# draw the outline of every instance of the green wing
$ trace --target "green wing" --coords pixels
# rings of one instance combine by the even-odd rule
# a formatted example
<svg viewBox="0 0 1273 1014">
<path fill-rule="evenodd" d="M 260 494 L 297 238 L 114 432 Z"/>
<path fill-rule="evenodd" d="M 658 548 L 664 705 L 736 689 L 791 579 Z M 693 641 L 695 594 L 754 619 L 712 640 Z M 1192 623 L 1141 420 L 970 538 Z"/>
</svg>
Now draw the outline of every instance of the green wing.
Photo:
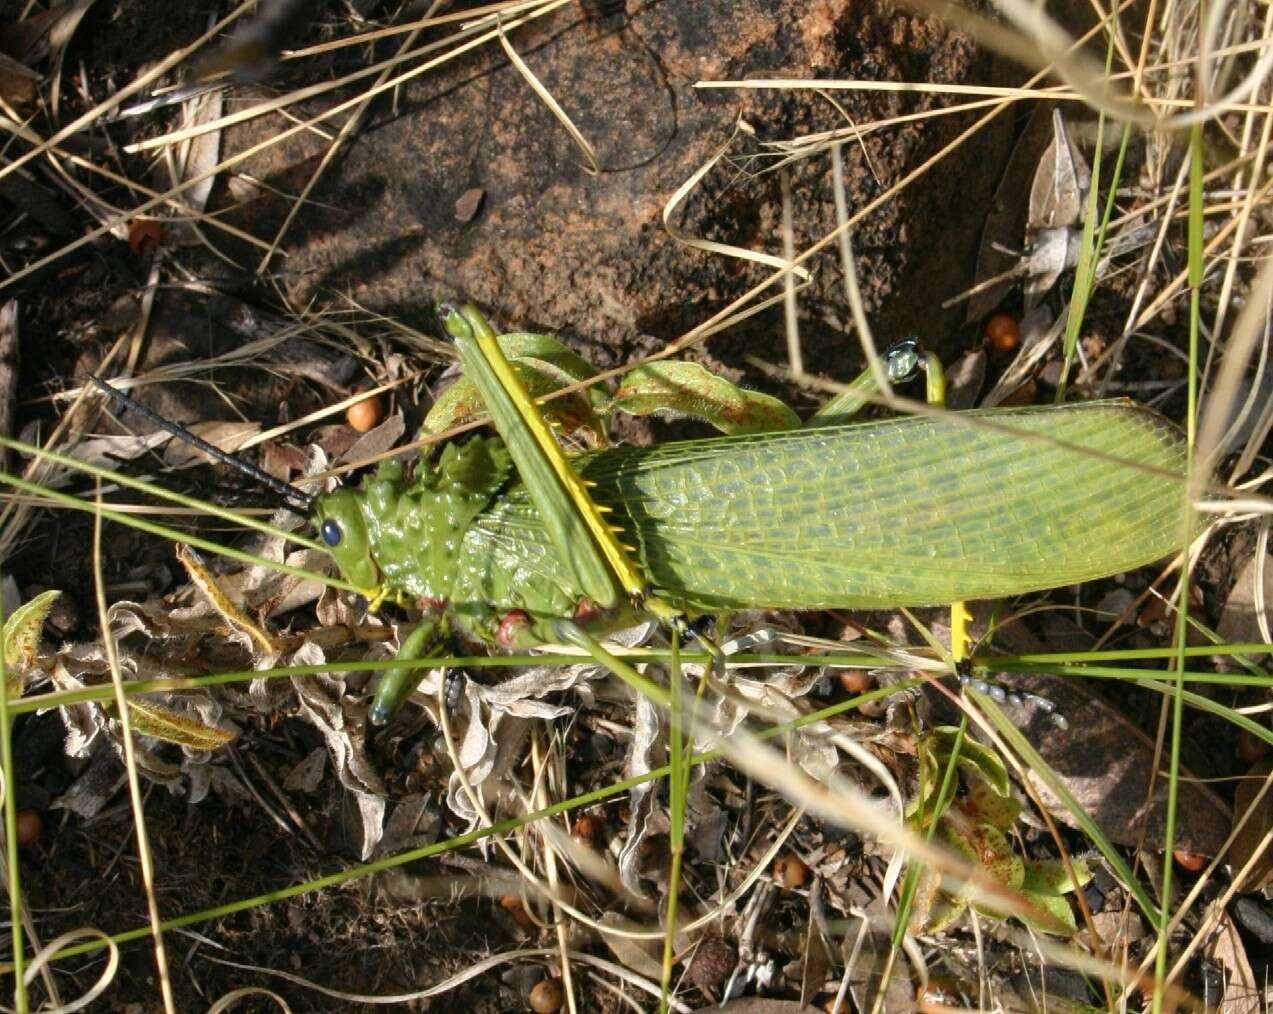
<svg viewBox="0 0 1273 1014">
<path fill-rule="evenodd" d="M 580 593 L 607 607 L 623 601 L 620 584 L 635 591 L 641 584 L 623 547 L 616 541 L 613 529 L 602 519 L 552 433 L 551 428 L 502 351 L 493 330 L 476 307 L 469 305 L 444 313 L 444 323 L 455 344 L 467 376 L 473 381 L 540 511 L 560 558 L 568 567 Z"/>
<path fill-rule="evenodd" d="M 1179 549 L 1183 541 L 1184 444 L 1180 432 L 1155 413 L 1121 401 L 1052 408 L 984 411 L 932 418 L 911 417 L 846 426 L 623 449 L 580 457 L 575 463 L 599 503 L 611 506 L 657 590 L 694 608 L 749 607 L 801 608 L 918 605 L 1019 594 L 1107 576 L 1155 561 Z M 489 562 L 498 571 L 558 581 L 560 572 L 525 495 L 515 491 L 497 510 L 478 519 L 474 533 L 497 558 Z"/>
</svg>

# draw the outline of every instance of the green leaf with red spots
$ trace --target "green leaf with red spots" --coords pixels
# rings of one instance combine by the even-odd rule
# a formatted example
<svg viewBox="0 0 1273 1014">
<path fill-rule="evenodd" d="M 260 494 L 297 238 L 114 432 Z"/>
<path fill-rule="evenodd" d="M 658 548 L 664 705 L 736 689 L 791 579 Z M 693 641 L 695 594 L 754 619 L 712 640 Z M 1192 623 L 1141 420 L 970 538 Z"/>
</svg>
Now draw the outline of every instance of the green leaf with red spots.
<svg viewBox="0 0 1273 1014">
<path fill-rule="evenodd" d="M 703 420 L 725 434 L 746 434 L 799 428 L 800 422 L 794 411 L 776 398 L 741 388 L 711 373 L 698 363 L 665 361 L 643 365 L 626 374 L 611 401 L 611 409 L 642 416 L 664 411 Z"/>
<path fill-rule="evenodd" d="M 1072 906 L 1065 896 L 1079 889 L 1091 880 L 1092 874 L 1085 861 L 1077 858 L 1071 862 L 1078 884 L 1071 878 L 1069 870 L 1063 862 L 1050 860 L 1026 862 L 1022 891 L 1029 901 L 1052 917 L 1060 926 L 1023 916 L 1023 921 L 1044 932 L 1061 935 L 1061 926 L 1071 935 L 1078 929 Z"/>
<path fill-rule="evenodd" d="M 1051 860 L 1030 861 L 1025 864 L 1025 878 L 1023 882 L 1023 890 L 1034 894 L 1060 896 L 1073 892 L 1089 883 L 1092 878 L 1091 870 L 1084 859 L 1072 859 L 1072 865 L 1078 880 L 1077 885 L 1071 878 L 1069 870 L 1063 862 Z"/>
<path fill-rule="evenodd" d="M 231 741 L 236 735 L 233 731 L 210 725 L 149 701 L 134 699 L 128 701 L 130 721 L 135 732 L 196 750 L 213 750 Z M 116 715 L 117 709 L 108 705 L 107 712 Z"/>
<path fill-rule="evenodd" d="M 956 826 L 953 822 L 945 822 L 942 827 L 943 838 L 972 863 L 979 867 L 1005 886 L 1014 889 L 1020 888 L 1024 880 L 1024 861 L 1013 850 L 1011 842 L 1001 830 L 988 824 Z"/>
<path fill-rule="evenodd" d="M 918 885 L 912 904 L 909 931 L 914 935 L 940 932 L 953 924 L 968 906 L 967 899 L 953 895 L 941 888 L 941 875 L 930 867 L 921 871 Z"/>
<path fill-rule="evenodd" d="M 515 332 L 498 336 L 497 341 L 532 396 L 541 398 L 596 375 L 596 370 L 582 358 L 552 337 L 531 333 Z M 542 407 L 545 417 L 566 434 L 580 432 L 591 446 L 599 446 L 605 442 L 599 415 L 609 401 L 604 389 L 594 386 L 585 390 L 548 401 Z M 421 437 L 433 436 L 484 415 L 486 410 L 475 385 L 468 377 L 460 377 L 440 395 L 427 415 L 421 430 Z"/>
<path fill-rule="evenodd" d="M 974 823 L 985 823 L 1004 831 L 1009 830 L 1021 812 L 1021 803 L 1010 794 L 1002 794 L 985 779 L 977 776 L 968 776 L 967 781 L 968 785 L 966 793 L 960 798 L 957 805 Z"/>
<path fill-rule="evenodd" d="M 48 613 L 61 592 L 51 588 L 14 610 L 5 620 L 3 628 L 4 658 L 7 692 L 13 696 L 21 696 L 25 675 L 36 666 L 42 628 Z"/>
<path fill-rule="evenodd" d="M 959 730 L 953 727 L 943 726 L 934 728 L 922 737 L 917 748 L 917 757 L 919 764 L 919 782 L 917 792 L 909 802 L 906 813 L 908 817 L 919 812 L 927 812 L 945 777 L 945 771 L 950 761 Z M 957 764 L 965 783 L 1004 799 L 1011 799 L 1009 779 L 1006 768 L 998 754 L 988 747 L 965 736 L 961 741 Z M 998 815 L 1006 812 L 1010 805 L 992 808 L 992 802 L 987 799 L 981 803 L 987 813 Z M 1019 811 L 1019 806 L 1006 823 L 998 823 L 987 816 L 979 819 L 990 820 L 1003 829 L 1009 827 Z"/>
</svg>

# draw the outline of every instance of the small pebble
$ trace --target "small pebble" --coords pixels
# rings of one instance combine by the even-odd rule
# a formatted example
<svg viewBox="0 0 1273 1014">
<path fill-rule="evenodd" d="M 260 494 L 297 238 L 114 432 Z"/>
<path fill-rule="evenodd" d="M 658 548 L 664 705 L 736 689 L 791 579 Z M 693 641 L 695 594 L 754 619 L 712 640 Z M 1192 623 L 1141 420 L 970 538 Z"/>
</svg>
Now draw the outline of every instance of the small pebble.
<svg viewBox="0 0 1273 1014">
<path fill-rule="evenodd" d="M 1060 383 L 1064 366 L 1063 362 L 1058 359 L 1052 359 L 1043 365 L 1036 375 L 1039 381 L 1050 388 L 1056 388 Z"/>
<path fill-rule="evenodd" d="M 1237 743 L 1237 749 L 1240 757 L 1247 763 L 1254 763 L 1262 758 L 1268 753 L 1269 745 L 1267 741 L 1244 729 L 1239 732 Z"/>
<path fill-rule="evenodd" d="M 1099 913 L 1103 911 L 1105 904 L 1105 896 L 1094 881 L 1088 883 L 1083 890 L 1084 898 L 1090 910 L 1094 913 Z"/>
<path fill-rule="evenodd" d="M 1033 405 L 1038 391 L 1036 383 L 1031 379 L 1004 398 L 1001 403 L 1005 407 L 1016 407 Z"/>
<path fill-rule="evenodd" d="M 1125 588 L 1115 588 L 1103 597 L 1097 604 L 1096 608 L 1110 619 L 1123 615 L 1135 603 L 1135 595 L 1129 590 Z"/>
<path fill-rule="evenodd" d="M 1273 944 L 1273 915 L 1268 904 L 1255 897 L 1245 896 L 1236 899 L 1232 910 L 1236 920 L 1264 944 Z"/>
<path fill-rule="evenodd" d="M 476 217 L 481 208 L 486 192 L 480 188 L 472 188 L 465 191 L 456 201 L 454 207 L 454 218 L 461 223 L 467 223 Z"/>
</svg>

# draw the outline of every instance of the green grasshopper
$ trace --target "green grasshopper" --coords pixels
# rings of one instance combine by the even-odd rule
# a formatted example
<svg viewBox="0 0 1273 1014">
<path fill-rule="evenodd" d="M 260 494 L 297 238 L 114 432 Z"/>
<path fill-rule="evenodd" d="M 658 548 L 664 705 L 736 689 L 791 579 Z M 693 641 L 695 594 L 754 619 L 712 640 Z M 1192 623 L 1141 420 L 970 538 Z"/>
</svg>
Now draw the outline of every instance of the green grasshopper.
<svg viewBox="0 0 1273 1014">
<path fill-rule="evenodd" d="M 420 658 L 448 619 L 482 642 L 512 648 L 566 642 L 584 646 L 607 664 L 594 639 L 631 623 L 653 597 L 688 615 L 743 608 L 804 609 L 931 605 L 1015 595 L 1104 577 L 1158 560 L 1179 548 L 1184 531 L 1181 498 L 1185 459 L 1183 435 L 1156 413 L 1124 402 L 970 412 L 974 427 L 946 416 L 913 417 L 591 452 L 573 458 L 573 469 L 636 566 L 637 585 L 581 554 L 580 544 L 599 535 L 579 521 L 570 503 L 553 504 L 555 478 L 515 473 L 512 448 L 527 440 L 519 416 L 496 404 L 502 382 L 478 384 L 500 434 L 446 447 L 436 465 L 409 481 L 400 462 L 388 462 L 361 486 L 316 497 L 314 520 L 343 575 L 359 586 L 419 601 L 426 618 L 405 641 L 398 657 Z M 488 326 L 473 307 L 444 316 L 467 370 L 486 372 L 476 338 Z M 414 685 L 404 676 L 384 678 L 370 715 L 373 723 L 385 722 Z"/>
<path fill-rule="evenodd" d="M 941 414 L 805 428 L 583 453 L 563 468 L 580 483 L 565 490 L 560 465 L 538 458 L 550 437 L 529 435 L 526 393 L 507 395 L 516 382 L 490 365 L 494 334 L 475 307 L 443 314 L 467 373 L 475 377 L 499 434 L 448 445 L 435 463 L 409 477 L 401 461 L 387 461 L 358 487 L 321 494 L 309 501 L 314 525 L 340 571 L 377 605 L 387 599 L 420 605 L 425 616 L 400 646 L 399 659 L 428 658 L 450 623 L 489 645 L 522 649 L 546 643 L 579 644 L 612 669 L 617 662 L 595 641 L 651 611 L 678 624 L 682 617 L 745 608 L 810 609 L 933 605 L 1016 595 L 1105 577 L 1159 560 L 1178 549 L 1186 532 L 1182 504 L 1185 452 L 1182 432 L 1152 411 L 1124 401 L 967 412 L 962 420 Z M 383 676 L 369 715 L 373 725 L 386 723 L 416 685 L 404 667 Z M 590 520 L 577 508 L 595 506 Z"/>
</svg>

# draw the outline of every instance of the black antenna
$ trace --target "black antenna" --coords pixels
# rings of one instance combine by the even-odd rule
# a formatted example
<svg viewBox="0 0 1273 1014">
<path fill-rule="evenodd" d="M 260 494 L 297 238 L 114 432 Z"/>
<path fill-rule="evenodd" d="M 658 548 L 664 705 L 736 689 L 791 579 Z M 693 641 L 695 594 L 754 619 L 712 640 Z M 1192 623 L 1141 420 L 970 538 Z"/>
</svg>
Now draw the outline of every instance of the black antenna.
<svg viewBox="0 0 1273 1014">
<path fill-rule="evenodd" d="M 257 467 L 216 447 L 182 427 L 164 418 L 121 391 L 108 384 L 95 375 L 90 375 L 90 380 L 100 391 L 172 435 L 196 448 L 218 461 L 227 465 L 252 478 L 280 496 L 291 505 L 299 505 L 307 514 L 312 510 L 313 497 Z"/>
</svg>

